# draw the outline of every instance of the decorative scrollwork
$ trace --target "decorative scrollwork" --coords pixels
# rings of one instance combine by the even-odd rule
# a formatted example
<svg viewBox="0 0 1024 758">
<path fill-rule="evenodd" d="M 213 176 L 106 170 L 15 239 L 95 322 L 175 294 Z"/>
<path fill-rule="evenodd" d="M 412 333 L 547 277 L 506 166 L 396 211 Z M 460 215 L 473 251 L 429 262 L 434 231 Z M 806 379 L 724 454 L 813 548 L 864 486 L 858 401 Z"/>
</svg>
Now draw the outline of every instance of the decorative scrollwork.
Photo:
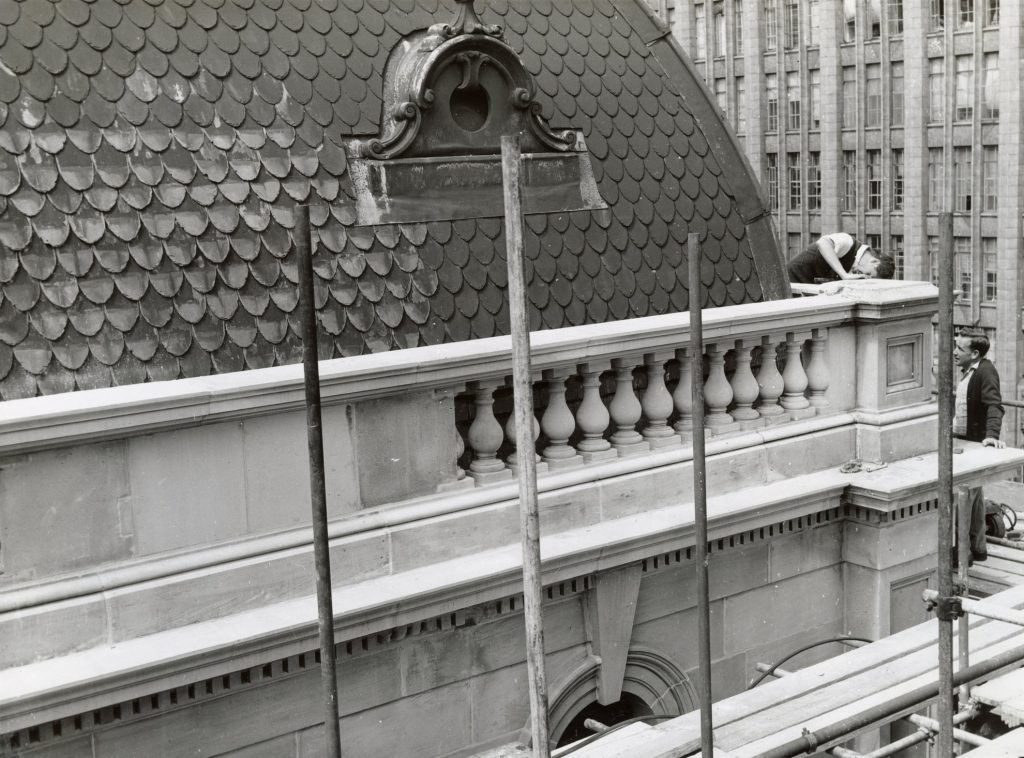
<svg viewBox="0 0 1024 758">
<path fill-rule="evenodd" d="M 393 157 L 405 151 L 415 138 L 418 132 L 422 116 L 421 108 L 415 102 L 405 101 L 395 105 L 390 113 L 396 129 L 384 139 L 372 139 L 362 143 L 360 153 L 365 157 L 379 160 Z"/>
</svg>

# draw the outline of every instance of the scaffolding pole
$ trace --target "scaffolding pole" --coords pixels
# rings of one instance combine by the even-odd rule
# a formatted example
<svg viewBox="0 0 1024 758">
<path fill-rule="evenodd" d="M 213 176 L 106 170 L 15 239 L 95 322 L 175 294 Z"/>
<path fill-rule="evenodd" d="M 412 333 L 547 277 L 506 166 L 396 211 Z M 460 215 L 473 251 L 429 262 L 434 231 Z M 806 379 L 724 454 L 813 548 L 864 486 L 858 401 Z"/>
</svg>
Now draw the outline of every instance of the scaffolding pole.
<svg viewBox="0 0 1024 758">
<path fill-rule="evenodd" d="M 960 487 L 956 489 L 955 507 L 957 529 L 956 534 L 956 545 L 958 561 L 958 594 L 967 594 L 969 565 L 971 552 L 969 535 L 971 515 L 969 508 L 969 494 L 967 488 Z M 964 612 L 958 620 L 958 668 L 965 668 L 969 666 L 970 644 L 969 619 Z M 959 703 L 964 704 L 970 700 L 970 684 L 964 681 L 959 690 Z"/>
<path fill-rule="evenodd" d="M 938 500 L 938 599 L 937 603 L 939 672 L 938 710 L 939 732 L 936 745 L 939 758 L 953 758 L 952 720 L 954 714 L 953 699 L 953 620 L 957 615 L 953 604 L 952 557 L 953 480 L 952 473 L 952 432 L 954 401 L 952 354 L 953 348 L 953 255 L 953 218 L 950 212 L 940 214 L 938 325 L 939 329 L 938 360 Z"/>
<path fill-rule="evenodd" d="M 539 758 L 549 758 L 547 701 L 542 614 L 542 588 L 534 431 L 535 422 L 530 357 L 530 340 L 524 269 L 520 179 L 521 155 L 519 135 L 501 137 L 506 247 L 512 344 L 514 411 L 520 504 L 520 527 L 523 563 L 524 604 L 533 755 Z"/>
<path fill-rule="evenodd" d="M 321 676 L 325 740 L 325 757 L 337 758 L 341 757 L 332 586 L 328 534 L 324 455 L 321 408 L 316 311 L 313 282 L 311 233 L 308 206 L 302 205 L 297 208 L 296 254 L 298 258 L 302 326 L 305 396 L 315 571 L 316 577 Z"/>
<path fill-rule="evenodd" d="M 693 360 L 691 392 L 693 421 L 693 483 L 695 510 L 696 567 L 699 633 L 698 639 L 701 742 L 703 758 L 713 758 L 713 738 L 710 637 L 709 565 L 708 556 L 705 435 L 704 437 L 704 401 L 702 311 L 703 292 L 700 269 L 701 258 L 699 234 L 689 232 L 687 240 L 689 283 L 690 345 Z"/>
</svg>

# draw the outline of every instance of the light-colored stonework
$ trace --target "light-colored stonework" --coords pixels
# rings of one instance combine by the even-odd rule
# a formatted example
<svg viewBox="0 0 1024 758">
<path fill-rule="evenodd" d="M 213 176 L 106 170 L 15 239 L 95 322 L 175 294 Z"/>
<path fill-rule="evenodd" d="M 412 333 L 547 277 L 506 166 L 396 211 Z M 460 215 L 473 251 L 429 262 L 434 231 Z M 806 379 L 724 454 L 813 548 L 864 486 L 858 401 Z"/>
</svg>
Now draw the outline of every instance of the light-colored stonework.
<svg viewBox="0 0 1024 758">
<path fill-rule="evenodd" d="M 1 749 L 23 756 L 184 754 L 311 757 L 319 752 L 316 622 L 299 375 L 285 368 L 225 377 L 132 387 L 123 397 L 107 391 L 8 403 L 0 423 L 0 636 L 5 640 L 0 682 Z M 506 412 L 500 392 L 481 407 L 479 386 L 500 387 L 510 370 L 509 340 L 482 341 L 323 364 L 342 731 L 351 755 L 456 755 L 516 739 L 527 719 L 516 482 L 473 480 L 474 407 Z M 934 566 L 935 407 L 930 401 L 930 339 L 909 351 L 900 346 L 930 322 L 936 295 L 931 285 L 896 289 L 877 282 L 879 290 L 720 309 L 707 314 L 705 341 L 800 355 L 817 404 L 707 438 L 715 697 L 742 691 L 757 661 L 772 660 L 808 641 L 845 631 L 879 637 L 916 619 L 908 599 Z M 543 542 L 547 663 L 553 724 L 562 730 L 585 705 L 630 695 L 667 716 L 693 708 L 696 620 L 693 572 L 692 433 L 672 426 L 685 416 L 677 391 L 669 424 L 680 442 L 633 456 L 618 450 L 566 468 L 550 467 L 539 478 Z M 688 342 L 686 317 L 672 316 L 536 334 L 534 366 L 541 388 L 628 357 L 647 378 L 653 355 L 668 363 L 668 389 L 675 389 L 679 352 Z M 967 445 L 955 461 L 958 484 L 1003 477 L 1024 461 L 1024 453 Z M 857 457 L 887 464 L 871 472 L 841 473 L 840 464 Z M 772 400 L 763 383 L 755 410 Z M 600 403 L 625 389 L 610 383 Z M 504 447 L 490 460 L 504 467 Z"/>
</svg>

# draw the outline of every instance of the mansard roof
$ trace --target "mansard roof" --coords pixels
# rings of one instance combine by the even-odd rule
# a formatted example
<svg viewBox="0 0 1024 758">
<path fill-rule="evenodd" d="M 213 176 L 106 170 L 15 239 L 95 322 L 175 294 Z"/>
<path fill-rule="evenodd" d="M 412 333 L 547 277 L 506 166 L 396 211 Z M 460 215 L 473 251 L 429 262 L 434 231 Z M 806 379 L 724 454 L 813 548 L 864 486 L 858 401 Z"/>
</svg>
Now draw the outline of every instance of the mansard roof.
<svg viewBox="0 0 1024 758">
<path fill-rule="evenodd" d="M 353 176 L 353 141 L 382 136 L 387 66 L 399 42 L 455 15 L 458 5 L 448 0 L 13 0 L 0 4 L 0 393 L 4 399 L 298 362 L 301 358 L 294 243 L 297 204 L 310 203 L 325 358 L 505 334 L 509 330 L 502 219 L 494 216 L 371 224 L 360 222 Z M 525 235 L 532 327 L 551 328 L 685 310 L 689 304 L 683 245 L 690 230 L 702 235 L 707 307 L 787 295 L 779 252 L 754 179 L 716 108 L 677 45 L 638 0 L 489 0 L 477 9 L 483 22 L 503 26 L 503 37 L 533 78 L 542 119 L 554 128 L 579 130 L 604 208 L 528 214 Z"/>
</svg>

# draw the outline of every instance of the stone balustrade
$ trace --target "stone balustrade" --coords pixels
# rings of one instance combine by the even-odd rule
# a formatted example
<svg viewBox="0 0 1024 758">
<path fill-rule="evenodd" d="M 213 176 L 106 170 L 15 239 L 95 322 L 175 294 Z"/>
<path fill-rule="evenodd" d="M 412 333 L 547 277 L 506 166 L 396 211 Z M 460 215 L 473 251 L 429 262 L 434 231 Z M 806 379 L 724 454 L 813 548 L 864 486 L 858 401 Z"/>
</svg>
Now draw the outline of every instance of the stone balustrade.
<svg viewBox="0 0 1024 758">
<path fill-rule="evenodd" d="M 871 282 L 841 294 L 710 309 L 704 314 L 704 356 L 691 355 L 688 314 L 673 314 L 533 333 L 530 365 L 534 376 L 535 448 L 543 488 L 606 478 L 689 459 L 693 433 L 691 377 L 704 381 L 705 432 L 720 451 L 776 444 L 824 428 L 845 429 L 857 457 L 887 461 L 918 454 L 929 444 L 920 431 L 934 425 L 930 375 L 930 322 L 937 298 L 934 286 L 919 283 Z M 259 540 L 284 533 L 297 545 L 308 539 L 309 493 L 301 365 L 65 394 L 0 403 L 0 518 L 6 537 L 0 550 L 0 588 L 52 581 L 65 584 L 86 571 L 130 559 L 143 562 L 235 545 L 240 554 L 264 549 Z M 373 518 L 397 524 L 427 501 L 440 509 L 477 507 L 462 496 L 498 497 L 513 480 L 518 459 L 512 426 L 511 343 L 507 336 L 321 362 L 320 368 L 329 516 L 337 529 Z"/>
<path fill-rule="evenodd" d="M 634 353 L 583 363 L 571 363 L 544 369 L 534 385 L 538 472 L 555 471 L 690 443 L 693 435 L 693 414 L 690 383 L 696 369 L 688 346 L 668 350 Z M 829 398 L 830 376 L 828 365 L 829 327 L 800 331 L 752 332 L 707 343 L 699 368 L 704 386 L 706 435 L 714 435 L 750 430 L 835 411 Z M 456 400 L 456 415 L 466 471 L 478 486 L 511 478 L 517 457 L 511 419 L 513 414 L 510 378 L 469 381 Z"/>
</svg>

